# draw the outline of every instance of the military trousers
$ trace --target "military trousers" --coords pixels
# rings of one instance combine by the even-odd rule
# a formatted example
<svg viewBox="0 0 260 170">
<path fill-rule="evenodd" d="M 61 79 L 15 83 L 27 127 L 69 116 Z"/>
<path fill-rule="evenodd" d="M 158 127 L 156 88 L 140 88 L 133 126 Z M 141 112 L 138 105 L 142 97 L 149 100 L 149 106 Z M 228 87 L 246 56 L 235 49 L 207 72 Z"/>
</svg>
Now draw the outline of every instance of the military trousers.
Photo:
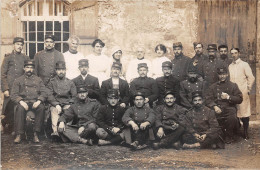
<svg viewBox="0 0 260 170">
<path fill-rule="evenodd" d="M 116 134 L 109 133 L 102 128 L 98 128 L 96 131 L 96 135 L 97 135 L 99 139 L 108 140 L 112 142 L 110 143 L 116 143 L 121 142 L 124 137 L 124 136 L 123 132 L 118 132 L 120 133 Z"/>
</svg>

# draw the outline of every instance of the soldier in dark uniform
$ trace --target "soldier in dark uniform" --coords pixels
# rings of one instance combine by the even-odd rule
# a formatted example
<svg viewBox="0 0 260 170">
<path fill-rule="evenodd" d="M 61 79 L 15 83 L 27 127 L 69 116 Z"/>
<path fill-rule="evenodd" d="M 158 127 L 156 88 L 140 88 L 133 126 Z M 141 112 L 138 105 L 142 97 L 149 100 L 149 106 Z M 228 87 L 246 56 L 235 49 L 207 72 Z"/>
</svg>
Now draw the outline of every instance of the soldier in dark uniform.
<svg viewBox="0 0 260 170">
<path fill-rule="evenodd" d="M 225 66 L 224 62 L 218 59 L 216 55 L 217 47 L 217 45 L 215 44 L 209 44 L 207 49 L 208 51 L 208 58 L 209 59 L 205 60 L 203 67 L 203 73 L 202 77 L 203 77 L 206 82 L 207 80 L 207 82 L 209 86 L 218 81 L 217 67 L 218 68 L 223 66 L 223 65 Z"/>
<path fill-rule="evenodd" d="M 77 89 L 78 96 L 77 97 L 74 104 L 71 105 L 60 117 L 58 121 L 58 130 L 59 134 L 63 141 L 63 142 L 67 142 L 70 141 L 74 143 L 81 143 L 90 145 L 94 145 L 92 140 L 96 138 L 96 132 L 97 128 L 96 121 L 96 117 L 98 113 L 99 107 L 99 103 L 94 99 L 92 99 L 88 98 L 88 93 L 87 88 L 86 88 L 82 86 L 78 86 Z M 76 119 L 72 125 L 66 124 L 67 123 Z"/>
<path fill-rule="evenodd" d="M 197 68 L 199 76 L 201 77 L 202 76 L 203 68 L 204 61 L 207 60 L 208 57 L 204 54 L 203 53 L 203 44 L 199 42 L 194 42 L 193 44 L 195 53 L 196 53 L 194 57 L 191 59 L 191 63 L 189 64 L 189 68 L 190 66 L 191 65 Z"/>
<path fill-rule="evenodd" d="M 122 64 L 118 62 L 113 62 L 111 70 L 111 78 L 108 79 L 102 82 L 100 93 L 101 93 L 101 103 L 106 105 L 109 103 L 107 99 L 108 92 L 110 89 L 114 89 L 118 90 L 119 94 L 119 105 L 124 108 L 129 105 L 129 86 L 127 82 L 119 77 L 121 72 Z"/>
<path fill-rule="evenodd" d="M 191 59 L 190 58 L 182 54 L 183 47 L 181 42 L 176 42 L 178 43 L 173 43 L 173 51 L 175 56 L 173 60 L 172 61 L 172 72 L 173 76 L 179 80 L 180 82 L 186 79 L 186 75 L 188 66 L 191 61 Z"/>
<path fill-rule="evenodd" d="M 206 94 L 206 105 L 214 110 L 216 114 L 216 117 L 225 135 L 225 142 L 228 144 L 233 142 L 233 133 L 238 127 L 238 120 L 236 115 L 237 111 L 236 105 L 241 103 L 243 100 L 242 94 L 237 85 L 237 84 L 231 82 L 228 78 L 228 72 L 225 66 L 218 68 L 217 73 L 218 73 L 219 81 L 213 84 L 209 87 L 209 89 Z"/>
<path fill-rule="evenodd" d="M 96 133 L 99 138 L 98 145 L 116 144 L 120 142 L 124 139 L 123 131 L 124 125 L 122 121 L 122 118 L 125 112 L 125 108 L 121 107 L 119 104 L 119 97 L 118 90 L 113 89 L 109 89 L 108 91 L 107 98 L 109 104 L 103 105 L 100 107 L 99 112 L 97 118 L 97 124 L 101 127 L 97 129 Z"/>
<path fill-rule="evenodd" d="M 153 107 L 153 102 L 157 100 L 159 93 L 158 88 L 156 82 L 153 78 L 147 77 L 148 69 L 147 64 L 145 63 L 141 63 L 139 64 L 138 65 L 138 73 L 140 77 L 134 79 L 130 84 L 130 95 L 133 96 L 135 95 L 137 91 L 141 92 L 143 93 L 145 97 L 145 101 L 144 101 L 147 106 Z"/>
<path fill-rule="evenodd" d="M 220 60 L 221 60 L 226 64 L 227 68 L 228 68 L 228 67 L 232 62 L 232 58 L 231 60 L 228 56 L 228 46 L 226 45 L 220 45 L 219 47 L 218 45 L 218 50 L 220 54 Z"/>
<path fill-rule="evenodd" d="M 183 124 L 185 124 L 186 128 L 186 132 L 183 136 L 183 148 L 210 148 L 214 149 L 219 148 L 223 148 L 224 150 L 224 143 L 221 136 L 221 130 L 218 123 L 217 119 L 216 119 L 214 111 L 210 109 L 203 104 L 204 102 L 201 92 L 196 91 L 192 93 L 192 99 L 194 107 L 186 113 L 186 115 L 183 120 Z"/>
<path fill-rule="evenodd" d="M 77 77 L 72 80 L 76 86 L 76 87 L 84 85 L 88 90 L 88 95 L 90 98 L 99 100 L 100 94 L 100 88 L 98 78 L 95 77 L 89 74 L 88 73 L 89 67 L 89 63 L 87 59 L 83 59 L 79 60 L 79 69 L 81 74 Z"/>
<path fill-rule="evenodd" d="M 158 106 L 155 111 L 156 115 L 155 128 L 155 132 L 157 141 L 153 144 L 154 149 L 157 149 L 161 147 L 169 147 L 173 146 L 177 149 L 179 149 L 181 136 L 184 132 L 185 128 L 180 123 L 183 117 L 187 111 L 188 110 L 183 107 L 176 104 L 175 103 L 175 99 L 176 101 L 175 95 L 176 94 L 171 91 L 167 91 L 169 92 L 166 92 L 164 98 L 164 103 L 166 104 Z"/>
<path fill-rule="evenodd" d="M 11 90 L 13 83 L 16 79 L 24 74 L 24 72 L 23 65 L 25 60 L 29 59 L 29 57 L 21 53 L 23 49 L 24 42 L 24 38 L 16 37 L 13 39 L 14 49 L 11 54 L 6 54 L 3 60 L 1 70 L 1 89 L 4 94 L 4 101 L 2 109 L 2 115 L 5 115 L 5 117 L 2 121 L 2 126 L 6 127 L 5 131 L 13 131 L 14 112 L 14 108 L 15 104 L 10 99 Z"/>
<path fill-rule="evenodd" d="M 66 66 L 64 61 L 58 61 L 55 68 L 56 70 L 56 76 L 50 80 L 50 81 L 47 86 L 47 87 L 51 92 L 52 96 L 50 97 L 49 98 L 49 102 L 50 102 L 52 106 L 50 108 L 52 124 L 52 128 L 53 132 L 51 135 L 54 136 L 58 136 L 57 127 L 58 120 L 60 116 L 64 111 L 65 110 L 69 108 L 71 104 L 73 104 L 75 99 L 77 95 L 77 90 L 75 85 L 72 81 L 65 77 L 66 73 Z"/>
<path fill-rule="evenodd" d="M 43 81 L 46 86 L 49 83 L 50 79 L 54 77 L 56 73 L 55 70 L 55 65 L 57 62 L 58 61 L 64 61 L 64 57 L 62 53 L 58 51 L 54 48 L 55 46 L 55 37 L 52 35 L 46 35 L 45 38 L 45 49 L 35 54 L 34 58 L 35 62 L 35 69 L 36 73 Z"/>
<path fill-rule="evenodd" d="M 32 110 L 35 114 L 35 118 L 33 130 L 34 132 L 34 136 L 33 140 L 35 143 L 39 143 L 38 133 L 41 131 L 42 124 L 44 117 L 44 107 L 43 102 L 46 100 L 47 96 L 47 89 L 44 85 L 43 80 L 35 75 L 34 74 L 34 69 L 35 65 L 34 61 L 30 60 L 26 60 L 24 63 L 24 68 L 25 74 L 15 80 L 12 88 L 11 99 L 11 100 L 17 104 L 17 106 L 15 110 L 15 117 L 14 115 L 15 121 L 14 120 L 15 125 L 15 129 L 16 137 L 14 141 L 16 143 L 20 143 L 21 139 L 21 135 L 24 134 L 24 128 L 26 112 L 30 110 Z"/>
<path fill-rule="evenodd" d="M 198 71 L 196 66 L 190 65 L 188 69 L 188 76 L 187 80 L 182 81 L 180 84 L 180 95 L 181 101 L 180 99 L 180 104 L 186 108 L 189 109 L 193 106 L 192 99 L 192 93 L 196 91 L 202 91 L 203 95 L 207 88 L 207 84 L 206 81 L 202 80 L 199 79 L 199 76 Z"/>
<path fill-rule="evenodd" d="M 147 147 L 148 138 L 149 139 L 154 141 L 154 137 L 153 132 L 151 128 L 153 125 L 155 121 L 155 115 L 154 111 L 150 108 L 145 106 L 145 95 L 141 92 L 137 92 L 134 96 L 134 106 L 129 108 L 125 113 L 122 119 L 123 123 L 127 126 L 127 128 L 125 132 L 125 137 L 126 143 L 131 145 L 132 149 L 142 149 Z"/>
<path fill-rule="evenodd" d="M 162 71 L 164 75 L 164 76 L 156 78 L 156 82 L 159 90 L 159 95 L 158 100 L 156 104 L 159 105 L 163 105 L 164 103 L 164 98 L 165 92 L 169 91 L 173 91 L 176 95 L 176 103 L 179 103 L 179 94 L 178 96 L 179 88 L 179 80 L 172 76 L 172 64 L 170 61 L 166 61 L 162 63 Z"/>
</svg>

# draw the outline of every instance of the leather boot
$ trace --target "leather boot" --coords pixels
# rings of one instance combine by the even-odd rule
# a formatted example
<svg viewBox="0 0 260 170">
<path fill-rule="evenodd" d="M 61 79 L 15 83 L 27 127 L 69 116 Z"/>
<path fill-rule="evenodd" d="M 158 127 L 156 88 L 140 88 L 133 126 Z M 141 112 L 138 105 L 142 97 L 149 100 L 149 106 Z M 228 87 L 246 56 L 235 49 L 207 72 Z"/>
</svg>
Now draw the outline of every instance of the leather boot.
<svg viewBox="0 0 260 170">
<path fill-rule="evenodd" d="M 38 136 L 37 132 L 34 132 L 33 142 L 35 143 L 39 143 L 40 141 L 38 137 Z"/>
<path fill-rule="evenodd" d="M 21 136 L 22 135 L 18 134 L 15 139 L 14 142 L 15 144 L 19 144 L 21 141 Z"/>
</svg>

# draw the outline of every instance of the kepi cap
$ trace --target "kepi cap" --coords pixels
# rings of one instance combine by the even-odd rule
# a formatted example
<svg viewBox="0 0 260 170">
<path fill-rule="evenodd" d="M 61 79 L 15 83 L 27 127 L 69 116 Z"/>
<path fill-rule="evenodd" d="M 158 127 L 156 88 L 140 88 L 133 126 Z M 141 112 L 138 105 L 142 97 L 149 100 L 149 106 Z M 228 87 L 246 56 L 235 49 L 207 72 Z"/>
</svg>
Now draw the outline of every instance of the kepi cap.
<svg viewBox="0 0 260 170">
<path fill-rule="evenodd" d="M 196 97 L 203 97 L 202 94 L 202 92 L 200 91 L 196 91 L 192 92 L 192 100 Z"/>
<path fill-rule="evenodd" d="M 83 59 L 79 60 L 79 64 L 78 62 L 79 66 L 87 66 L 88 68 L 89 64 L 88 59 Z"/>
<path fill-rule="evenodd" d="M 64 61 L 58 61 L 56 64 L 55 69 L 66 69 L 66 65 Z"/>
<path fill-rule="evenodd" d="M 147 63 L 139 63 L 138 65 L 138 69 L 142 67 L 148 68 Z"/>
<path fill-rule="evenodd" d="M 122 68 L 122 64 L 119 62 L 113 62 L 112 67 L 113 67 L 121 69 Z"/>
<path fill-rule="evenodd" d="M 212 50 L 210 49 L 217 50 L 217 45 L 215 44 L 209 44 L 207 50 Z"/>
<path fill-rule="evenodd" d="M 177 47 L 181 47 L 182 48 L 183 47 L 181 42 L 177 42 L 173 43 L 173 48 Z"/>
<path fill-rule="evenodd" d="M 80 85 L 78 86 L 77 87 L 77 93 L 79 93 L 88 92 L 88 91 L 85 85 Z"/>
<path fill-rule="evenodd" d="M 13 40 L 13 44 L 17 42 L 20 42 L 24 44 L 24 38 L 20 37 L 15 37 Z"/>
<path fill-rule="evenodd" d="M 119 90 L 114 89 L 110 89 L 109 88 L 107 97 L 110 98 L 117 98 L 118 99 L 119 98 L 118 91 Z"/>
<path fill-rule="evenodd" d="M 162 63 L 162 67 L 167 67 L 172 68 L 172 63 L 170 61 L 166 61 Z"/>
<path fill-rule="evenodd" d="M 36 66 L 35 65 L 35 61 L 33 60 L 27 59 L 29 60 L 25 60 L 24 63 L 24 67 L 28 65 Z"/>
<path fill-rule="evenodd" d="M 54 42 L 55 40 L 55 36 L 50 34 L 46 34 L 45 36 L 45 40 L 49 38 L 53 40 Z"/>
<path fill-rule="evenodd" d="M 220 74 L 224 74 L 228 73 L 227 68 L 225 67 L 219 67 L 221 68 L 217 68 L 217 73 Z"/>
</svg>

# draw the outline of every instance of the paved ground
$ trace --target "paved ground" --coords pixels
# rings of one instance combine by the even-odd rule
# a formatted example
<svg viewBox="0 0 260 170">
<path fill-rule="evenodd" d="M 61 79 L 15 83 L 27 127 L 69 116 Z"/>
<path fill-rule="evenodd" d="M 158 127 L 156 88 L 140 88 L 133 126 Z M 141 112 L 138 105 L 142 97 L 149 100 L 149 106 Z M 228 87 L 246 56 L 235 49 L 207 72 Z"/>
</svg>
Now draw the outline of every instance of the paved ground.
<svg viewBox="0 0 260 170">
<path fill-rule="evenodd" d="M 22 144 L 17 145 L 13 144 L 13 137 L 5 134 L 1 136 L 2 141 L 1 152 L 1 161 L 2 169 L 40 169 L 44 168 L 53 169 L 123 169 L 139 168 L 141 169 L 148 168 L 186 168 L 198 169 L 205 168 L 260 168 L 260 126 L 259 122 L 252 122 L 250 128 L 250 134 L 251 138 L 247 141 L 241 138 L 234 144 L 230 145 L 226 145 L 226 149 L 216 150 L 185 150 L 161 149 L 156 151 L 149 149 L 134 152 L 129 150 L 128 148 L 117 146 L 102 146 L 104 147 L 94 146 L 90 147 L 82 144 L 58 143 L 53 143 L 46 139 L 43 139 L 40 144 L 36 144 L 24 141 Z"/>
</svg>

